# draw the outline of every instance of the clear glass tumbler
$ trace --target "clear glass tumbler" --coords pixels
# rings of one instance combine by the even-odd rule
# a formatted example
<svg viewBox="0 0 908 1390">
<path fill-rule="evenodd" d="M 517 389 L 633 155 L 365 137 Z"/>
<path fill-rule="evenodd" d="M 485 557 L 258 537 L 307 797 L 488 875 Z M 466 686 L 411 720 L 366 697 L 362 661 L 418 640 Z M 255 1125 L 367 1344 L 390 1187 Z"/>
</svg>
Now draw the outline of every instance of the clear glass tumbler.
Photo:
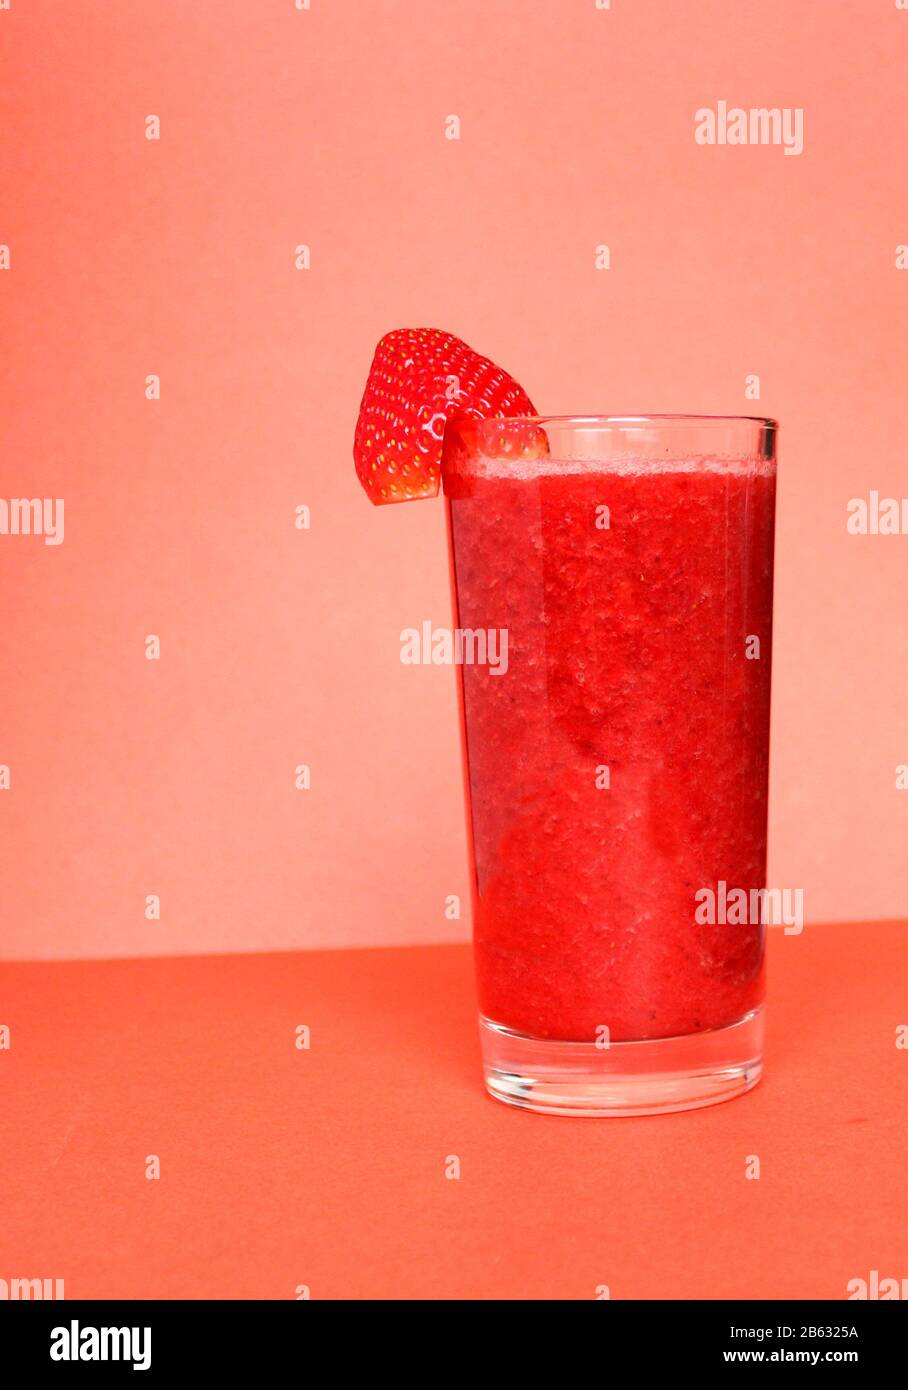
<svg viewBox="0 0 908 1390">
<path fill-rule="evenodd" d="M 545 1113 L 627 1115 L 689 1109 L 728 1099 L 755 1086 L 762 1067 L 767 796 L 777 423 L 741 417 L 650 416 L 451 421 L 443 466 L 458 633 L 463 740 L 471 849 L 475 947 L 485 1079 L 492 1096 Z M 747 894 L 746 921 L 725 907 L 735 888 Z"/>
</svg>

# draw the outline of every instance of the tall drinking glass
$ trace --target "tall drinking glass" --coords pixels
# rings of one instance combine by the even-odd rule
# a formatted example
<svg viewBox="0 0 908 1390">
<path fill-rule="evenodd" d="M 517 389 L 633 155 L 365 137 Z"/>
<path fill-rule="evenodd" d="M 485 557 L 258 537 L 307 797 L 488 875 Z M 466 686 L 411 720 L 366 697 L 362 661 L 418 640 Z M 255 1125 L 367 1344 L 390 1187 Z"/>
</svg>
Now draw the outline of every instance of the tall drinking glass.
<svg viewBox="0 0 908 1390">
<path fill-rule="evenodd" d="M 688 1109 L 728 1099 L 755 1086 L 762 1067 L 765 910 L 765 885 L 776 436 L 775 421 L 741 417 L 651 416 L 451 421 L 443 466 L 458 630 L 463 741 L 472 863 L 474 933 L 484 1071 L 488 1090 L 504 1102 L 546 1112 L 625 1115 Z M 744 890 L 751 911 L 727 912 L 735 890 Z"/>
</svg>

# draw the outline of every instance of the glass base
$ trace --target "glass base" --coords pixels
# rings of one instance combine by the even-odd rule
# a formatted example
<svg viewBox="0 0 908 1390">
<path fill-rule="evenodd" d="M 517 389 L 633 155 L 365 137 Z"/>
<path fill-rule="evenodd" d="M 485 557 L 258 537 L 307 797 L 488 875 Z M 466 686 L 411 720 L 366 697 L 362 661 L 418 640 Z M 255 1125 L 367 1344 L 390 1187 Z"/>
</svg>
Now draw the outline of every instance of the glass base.
<svg viewBox="0 0 908 1390">
<path fill-rule="evenodd" d="M 662 1039 L 613 1043 L 605 1050 L 593 1044 L 546 1040 L 524 1036 L 481 1016 L 480 1029 L 486 1086 L 492 1096 L 504 1103 L 538 1112 L 577 1116 L 620 1116 L 649 1115 L 707 1107 L 746 1093 L 758 1083 L 762 1072 L 764 1022 L 762 1005 L 735 1023 L 720 1029 Z"/>
</svg>

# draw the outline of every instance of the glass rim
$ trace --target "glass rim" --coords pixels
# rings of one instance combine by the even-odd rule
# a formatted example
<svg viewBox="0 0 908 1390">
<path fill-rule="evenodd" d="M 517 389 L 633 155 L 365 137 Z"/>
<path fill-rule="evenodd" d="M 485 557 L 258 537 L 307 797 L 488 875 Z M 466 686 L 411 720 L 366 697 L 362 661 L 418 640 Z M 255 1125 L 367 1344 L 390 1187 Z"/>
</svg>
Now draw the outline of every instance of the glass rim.
<svg viewBox="0 0 908 1390">
<path fill-rule="evenodd" d="M 532 425 L 559 424 L 565 426 L 573 425 L 585 428 L 600 428 L 612 426 L 625 428 L 637 425 L 645 428 L 662 425 L 677 427 L 706 428 L 713 426 L 756 425 L 771 430 L 779 430 L 779 422 L 775 418 L 743 415 L 689 414 L 656 413 L 652 414 L 620 415 L 593 414 L 589 415 L 565 415 L 553 414 L 489 417 L 470 421 L 475 425 L 501 426 L 503 422 Z"/>
</svg>

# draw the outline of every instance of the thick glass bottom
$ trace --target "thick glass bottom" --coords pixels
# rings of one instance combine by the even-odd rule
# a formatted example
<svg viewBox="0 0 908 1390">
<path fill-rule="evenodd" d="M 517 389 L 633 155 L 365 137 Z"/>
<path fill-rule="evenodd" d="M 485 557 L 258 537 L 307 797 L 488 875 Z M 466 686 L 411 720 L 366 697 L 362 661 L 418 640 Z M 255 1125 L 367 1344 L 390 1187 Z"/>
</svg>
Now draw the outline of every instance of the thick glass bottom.
<svg viewBox="0 0 908 1390">
<path fill-rule="evenodd" d="M 720 1103 L 751 1090 L 761 1077 L 764 1027 L 762 1006 L 725 1028 L 671 1038 L 613 1043 L 604 1050 L 595 1044 L 538 1039 L 519 1034 L 483 1017 L 479 1019 L 486 1086 L 492 1096 L 507 1104 L 539 1112 L 575 1116 L 621 1116 L 648 1115 L 693 1109 Z"/>
</svg>

